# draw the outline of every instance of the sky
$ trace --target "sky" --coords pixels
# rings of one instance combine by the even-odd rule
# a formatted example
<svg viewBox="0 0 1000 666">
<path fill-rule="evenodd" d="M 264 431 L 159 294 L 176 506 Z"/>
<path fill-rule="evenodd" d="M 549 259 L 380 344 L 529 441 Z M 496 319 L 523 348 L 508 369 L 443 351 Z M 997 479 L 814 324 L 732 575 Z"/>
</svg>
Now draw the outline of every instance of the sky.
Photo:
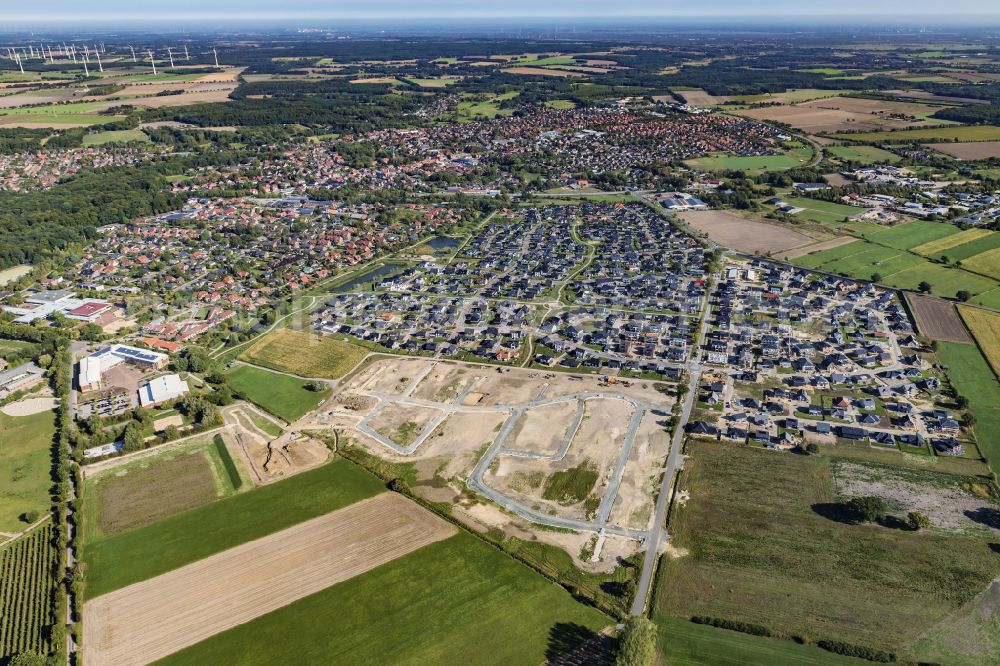
<svg viewBox="0 0 1000 666">
<path fill-rule="evenodd" d="M 171 0 L 153 3 L 140 0 L 98 0 L 91 2 L 76 0 L 45 0 L 39 3 L 18 3 L 11 0 L 1 0 L 3 19 L 15 21 L 118 20 L 264 19 L 271 18 L 320 21 L 342 19 L 528 18 L 647 17 L 767 17 L 819 16 L 900 18 L 920 16 L 1000 15 L 1000 3 L 990 0 L 841 0 L 829 3 L 794 0 L 708 0 L 704 2 L 668 0 L 500 0 L 490 3 L 473 0 L 367 0 L 363 2 L 338 0 Z"/>
</svg>

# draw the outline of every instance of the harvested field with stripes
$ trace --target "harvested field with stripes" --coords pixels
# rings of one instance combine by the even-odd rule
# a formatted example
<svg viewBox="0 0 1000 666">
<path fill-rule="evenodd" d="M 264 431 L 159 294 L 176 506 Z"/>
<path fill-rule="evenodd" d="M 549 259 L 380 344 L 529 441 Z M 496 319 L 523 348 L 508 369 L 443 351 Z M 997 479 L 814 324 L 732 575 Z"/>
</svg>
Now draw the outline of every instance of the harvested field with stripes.
<svg viewBox="0 0 1000 666">
<path fill-rule="evenodd" d="M 252 541 L 143 582 L 137 583 L 89 601 L 86 607 L 84 666 L 104 664 L 142 664 L 151 662 L 365 572 L 456 533 L 455 527 L 396 493 L 384 493 L 260 539 Z"/>
<path fill-rule="evenodd" d="M 973 342 L 953 303 L 942 299 L 918 295 L 907 292 L 905 297 L 916 322 L 918 333 L 936 340 L 961 343 L 969 343 Z"/>
</svg>

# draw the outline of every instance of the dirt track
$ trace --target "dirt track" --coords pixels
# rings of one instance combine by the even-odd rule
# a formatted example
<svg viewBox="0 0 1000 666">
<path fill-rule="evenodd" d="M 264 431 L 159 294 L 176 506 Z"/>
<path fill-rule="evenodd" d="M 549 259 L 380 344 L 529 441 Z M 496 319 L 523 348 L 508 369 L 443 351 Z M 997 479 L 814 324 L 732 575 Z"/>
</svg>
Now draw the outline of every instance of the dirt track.
<svg viewBox="0 0 1000 666">
<path fill-rule="evenodd" d="M 85 605 L 84 666 L 146 664 L 328 587 L 361 574 L 430 543 L 447 538 L 456 532 L 453 526 L 398 494 L 388 492 L 204 559 L 181 568 L 91 600 Z"/>
</svg>

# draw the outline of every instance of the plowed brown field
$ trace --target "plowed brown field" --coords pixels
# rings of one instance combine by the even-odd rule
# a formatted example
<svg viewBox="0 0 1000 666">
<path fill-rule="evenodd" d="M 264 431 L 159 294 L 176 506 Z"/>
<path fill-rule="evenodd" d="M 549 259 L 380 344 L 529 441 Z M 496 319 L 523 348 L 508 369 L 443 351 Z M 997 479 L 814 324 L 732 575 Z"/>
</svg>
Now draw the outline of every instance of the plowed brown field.
<svg viewBox="0 0 1000 666">
<path fill-rule="evenodd" d="M 452 525 L 396 493 L 388 492 L 204 559 L 184 567 L 110 593 L 86 603 L 84 666 L 147 664 L 228 629 L 275 610 L 328 587 L 361 574 L 433 542 L 442 540 L 457 532 Z"/>
</svg>

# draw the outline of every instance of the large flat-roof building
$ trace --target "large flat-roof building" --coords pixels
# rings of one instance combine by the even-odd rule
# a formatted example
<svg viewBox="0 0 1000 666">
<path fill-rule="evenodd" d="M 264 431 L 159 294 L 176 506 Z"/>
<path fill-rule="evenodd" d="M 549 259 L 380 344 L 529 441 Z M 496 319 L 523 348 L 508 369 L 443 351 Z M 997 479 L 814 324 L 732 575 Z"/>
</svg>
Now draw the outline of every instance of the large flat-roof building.
<svg viewBox="0 0 1000 666">
<path fill-rule="evenodd" d="M 46 318 L 58 312 L 70 319 L 87 322 L 93 322 L 114 308 L 114 304 L 101 299 L 85 298 L 81 299 L 76 297 L 74 293 L 64 290 L 37 292 L 26 297 L 23 304 L 16 306 L 4 306 L 4 310 L 15 315 L 15 323 L 30 323 L 37 320 Z"/>
<path fill-rule="evenodd" d="M 4 398 L 11 393 L 23 389 L 28 388 L 40 382 L 44 377 L 44 370 L 36 364 L 29 362 L 0 373 L 0 398 Z"/>
<path fill-rule="evenodd" d="M 142 407 L 153 407 L 173 399 L 186 395 L 189 391 L 188 384 L 179 377 L 178 373 L 157 377 L 139 389 L 139 399 Z"/>
<path fill-rule="evenodd" d="M 90 391 L 100 389 L 103 376 L 112 368 L 122 363 L 129 363 L 145 369 L 159 370 L 167 365 L 169 358 L 166 354 L 124 345 L 116 344 L 104 348 L 80 360 L 78 366 L 78 384 L 81 391 Z"/>
</svg>

